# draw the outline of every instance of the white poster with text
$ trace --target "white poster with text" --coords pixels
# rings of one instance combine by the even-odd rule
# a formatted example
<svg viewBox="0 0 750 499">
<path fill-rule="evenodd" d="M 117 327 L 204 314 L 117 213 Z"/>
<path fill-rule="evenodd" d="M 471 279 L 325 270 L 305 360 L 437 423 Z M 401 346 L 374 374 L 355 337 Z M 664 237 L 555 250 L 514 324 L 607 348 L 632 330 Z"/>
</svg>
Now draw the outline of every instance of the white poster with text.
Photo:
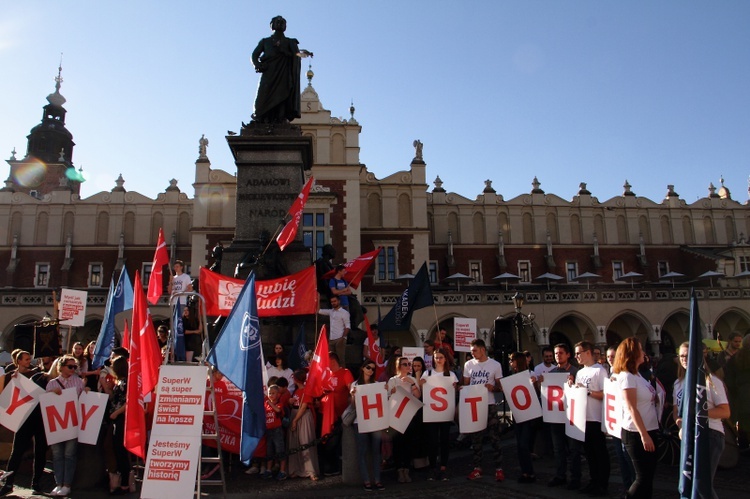
<svg viewBox="0 0 750 499">
<path fill-rule="evenodd" d="M 476 318 L 462 318 L 456 317 L 454 320 L 454 351 L 459 352 L 470 352 L 471 348 L 471 342 L 477 338 L 477 322 Z"/>
<path fill-rule="evenodd" d="M 386 385 L 382 382 L 357 385 L 355 395 L 355 400 L 358 429 L 359 433 L 368 433 L 383 430 L 389 427 L 389 409 Z"/>
<path fill-rule="evenodd" d="M 522 422 L 541 417 L 542 413 L 541 405 L 537 397 L 530 374 L 529 370 L 524 371 L 510 376 L 501 378 L 500 382 L 507 401 L 511 409 L 514 421 L 518 422 Z"/>
<path fill-rule="evenodd" d="M 426 383 L 422 386 L 423 408 L 423 422 L 438 422 L 453 421 L 455 414 L 455 390 L 451 376 L 427 376 Z"/>
<path fill-rule="evenodd" d="M 485 395 L 488 389 L 483 385 L 471 385 L 462 387 L 459 393 L 459 428 L 461 433 L 473 433 L 481 431 L 487 427 L 489 406 L 485 402 Z"/>
<path fill-rule="evenodd" d="M 45 393 L 43 389 L 24 376 L 19 374 L 12 377 L 10 381 L 0 394 L 0 423 L 13 433 L 17 432 L 20 427 L 25 421 L 29 415 L 39 402 L 39 396 Z"/>
<path fill-rule="evenodd" d="M 547 373 L 543 375 L 543 380 L 541 384 L 541 398 L 543 421 L 547 423 L 564 423 L 567 421 L 564 394 L 564 387 L 567 383 L 568 377 L 568 373 Z"/>
</svg>

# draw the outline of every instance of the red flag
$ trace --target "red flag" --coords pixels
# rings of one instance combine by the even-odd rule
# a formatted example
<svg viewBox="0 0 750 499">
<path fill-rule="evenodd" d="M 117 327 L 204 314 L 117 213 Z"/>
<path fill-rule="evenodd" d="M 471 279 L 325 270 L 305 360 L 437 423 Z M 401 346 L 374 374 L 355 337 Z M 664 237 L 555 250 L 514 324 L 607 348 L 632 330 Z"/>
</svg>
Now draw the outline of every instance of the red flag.
<svg viewBox="0 0 750 499">
<path fill-rule="evenodd" d="M 130 355 L 129 360 L 125 418 L 124 445 L 127 450 L 140 458 L 145 459 L 147 432 L 143 396 L 141 392 L 142 388 L 141 358 L 140 347 L 140 338 L 138 334 L 130 335 L 128 346 Z M 140 287 L 140 280 L 138 272 L 136 272 L 136 282 Z M 142 287 L 139 295 L 143 294 Z M 127 321 L 125 330 L 127 331 Z"/>
<path fill-rule="evenodd" d="M 127 319 L 125 319 L 124 324 L 123 337 L 121 345 L 126 348 L 130 349 L 130 335 L 128 323 Z"/>
<path fill-rule="evenodd" d="M 362 279 L 379 254 L 382 248 L 379 247 L 372 251 L 361 255 L 345 263 L 346 272 L 345 279 L 352 288 L 356 289 L 359 285 Z M 336 273 L 335 268 L 325 274 L 322 278 L 331 279 Z"/>
<path fill-rule="evenodd" d="M 288 213 L 292 217 L 279 234 L 276 240 L 281 250 L 283 251 L 287 245 L 295 239 L 302 215 L 309 193 L 311 186 L 314 181 L 314 177 L 311 177 L 304 186 L 301 192 L 295 200 Z"/>
<path fill-rule="evenodd" d="M 328 342 L 325 325 L 322 326 L 318 342 L 310 366 L 305 389 L 305 396 L 309 396 L 309 398 L 317 398 L 322 396 L 324 388 L 330 375 Z"/>
<path fill-rule="evenodd" d="M 136 271 L 134 287 L 134 298 L 132 318 L 133 328 L 131 335 L 134 339 L 137 335 L 138 352 L 141 376 L 141 394 L 146 397 L 156 386 L 162 357 L 153 325 L 149 312 L 138 271 Z"/>
<path fill-rule="evenodd" d="M 384 355 L 379 344 L 379 340 L 372 331 L 370 325 L 369 320 L 365 314 L 364 320 L 368 337 L 368 346 L 369 350 L 368 354 L 368 358 L 373 361 L 376 365 L 375 379 L 379 379 L 380 376 L 385 369 Z"/>
<path fill-rule="evenodd" d="M 169 256 L 167 252 L 166 245 L 162 228 L 160 228 L 152 265 L 151 273 L 148 286 L 148 300 L 152 305 L 156 304 L 163 293 L 163 266 L 169 264 Z"/>
</svg>

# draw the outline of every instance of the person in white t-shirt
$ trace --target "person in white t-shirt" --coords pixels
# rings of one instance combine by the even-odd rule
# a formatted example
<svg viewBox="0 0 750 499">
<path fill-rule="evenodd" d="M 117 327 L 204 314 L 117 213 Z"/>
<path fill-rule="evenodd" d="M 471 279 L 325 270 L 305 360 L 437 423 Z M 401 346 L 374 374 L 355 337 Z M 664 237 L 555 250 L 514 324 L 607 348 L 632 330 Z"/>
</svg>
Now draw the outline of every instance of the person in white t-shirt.
<svg viewBox="0 0 750 499">
<path fill-rule="evenodd" d="M 722 419 L 730 417 L 730 408 L 724 384 L 721 379 L 713 374 L 709 374 L 706 379 L 706 394 L 710 440 L 710 451 L 711 483 L 713 484 L 716 471 L 725 446 L 724 431 Z M 688 359 L 689 343 L 685 342 L 680 345 L 679 356 L 678 377 L 675 381 L 673 394 L 675 423 L 682 429 L 682 420 L 680 416 L 680 411 L 684 389 L 684 385 Z M 713 490 L 713 497 L 717 497 L 715 490 Z"/>
<path fill-rule="evenodd" d="M 634 337 L 628 337 L 618 346 L 612 371 L 617 377 L 622 393 L 623 406 L 621 422 L 622 430 L 621 436 L 623 444 L 633 464 L 635 472 L 635 479 L 627 492 L 628 497 L 651 498 L 653 491 L 653 481 L 657 465 L 657 457 L 655 444 L 659 426 L 656 406 L 657 398 L 656 389 L 638 373 L 638 368 L 644 361 L 644 352 L 638 340 Z"/>
<path fill-rule="evenodd" d="M 193 292 L 192 280 L 190 276 L 184 272 L 185 263 L 181 260 L 176 260 L 173 267 L 175 274 L 170 276 L 168 291 L 170 295 L 175 295 L 182 292 Z M 180 304 L 184 306 L 187 304 L 187 296 L 179 296 Z"/>
<path fill-rule="evenodd" d="M 608 485 L 610 474 L 610 462 L 605 435 L 602 431 L 601 423 L 603 411 L 604 381 L 607 377 L 607 372 L 601 364 L 596 363 L 593 353 L 594 346 L 591 342 L 583 341 L 576 344 L 574 348 L 575 357 L 583 367 L 576 372 L 575 385 L 587 388 L 586 423 L 584 450 L 589 467 L 590 483 L 580 490 L 593 496 L 603 496 L 607 494 Z"/>
<path fill-rule="evenodd" d="M 450 445 L 450 440 L 449 435 L 452 422 L 449 421 L 445 422 L 424 422 L 430 436 L 429 443 L 428 458 L 432 472 L 430 480 L 448 481 L 447 466 L 449 457 Z M 452 358 L 447 350 L 440 348 L 433 350 L 432 356 L 433 365 L 424 371 L 419 382 L 423 388 L 429 376 L 444 376 L 448 377 L 452 380 L 454 389 L 458 386 L 458 378 L 452 370 Z M 426 341 L 425 346 L 431 344 Z M 438 456 L 440 464 L 438 469 Z"/>
<path fill-rule="evenodd" d="M 473 469 L 467 478 L 471 480 L 481 478 L 482 474 L 481 462 L 482 458 L 483 437 L 486 431 L 490 439 L 493 450 L 493 459 L 495 467 L 495 481 L 503 481 L 505 477 L 502 467 L 502 451 L 500 445 L 500 422 L 498 412 L 499 408 L 493 407 L 496 403 L 495 394 L 501 391 L 500 380 L 503 376 L 502 367 L 500 363 L 488 357 L 484 340 L 476 339 L 471 342 L 471 353 L 473 358 L 464 364 L 463 385 L 484 385 L 488 391 L 486 399 L 489 406 L 488 415 L 488 422 L 486 430 L 478 432 L 472 434 Z"/>
</svg>

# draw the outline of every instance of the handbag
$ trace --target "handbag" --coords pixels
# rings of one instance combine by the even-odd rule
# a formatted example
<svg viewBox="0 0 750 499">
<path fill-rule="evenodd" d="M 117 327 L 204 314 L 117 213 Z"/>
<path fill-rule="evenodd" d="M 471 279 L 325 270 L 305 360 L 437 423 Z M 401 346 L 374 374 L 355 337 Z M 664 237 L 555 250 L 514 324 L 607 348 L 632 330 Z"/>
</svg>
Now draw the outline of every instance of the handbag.
<svg viewBox="0 0 750 499">
<path fill-rule="evenodd" d="M 343 425 L 348 426 L 352 425 L 356 416 L 356 410 L 354 404 L 348 406 L 342 414 L 341 419 Z"/>
</svg>

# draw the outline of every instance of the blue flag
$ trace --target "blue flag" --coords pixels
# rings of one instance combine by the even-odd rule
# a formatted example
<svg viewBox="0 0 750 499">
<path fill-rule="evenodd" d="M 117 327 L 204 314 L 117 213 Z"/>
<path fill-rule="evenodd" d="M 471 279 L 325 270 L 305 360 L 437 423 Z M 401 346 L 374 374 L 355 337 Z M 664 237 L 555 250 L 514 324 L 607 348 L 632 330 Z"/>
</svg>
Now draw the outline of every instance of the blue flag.
<svg viewBox="0 0 750 499">
<path fill-rule="evenodd" d="M 680 465 L 682 472 L 680 476 L 679 487 L 680 497 L 684 499 L 710 499 L 712 495 L 712 488 L 710 468 L 710 443 L 707 408 L 706 379 L 706 370 L 703 355 L 703 346 L 697 298 L 693 289 L 691 295 L 689 339 L 688 359 L 682 398 L 680 402 L 679 412 L 682 419 L 682 432 Z"/>
<path fill-rule="evenodd" d="M 173 310 L 172 322 L 173 332 L 172 339 L 173 342 L 171 346 L 174 356 L 174 360 L 178 362 L 186 361 L 186 350 L 184 329 L 184 325 L 182 317 L 182 308 L 180 300 L 176 300 L 175 306 Z"/>
<path fill-rule="evenodd" d="M 248 466 L 254 450 L 265 432 L 265 412 L 263 392 L 263 374 L 261 339 L 255 291 L 255 275 L 253 271 L 247 279 L 208 356 L 207 360 L 221 372 L 243 392 L 242 431 L 240 443 L 240 460 Z"/>
<path fill-rule="evenodd" d="M 104 317 L 96 343 L 93 362 L 93 368 L 98 368 L 102 366 L 111 353 L 115 343 L 115 316 L 119 313 L 133 308 L 133 288 L 125 267 L 122 268 L 116 287 L 113 278 L 110 282 L 109 292 L 105 309 Z"/>
<path fill-rule="evenodd" d="M 304 356 L 307 350 L 306 345 L 306 338 L 304 326 L 302 322 L 297 337 L 293 345 L 292 350 L 289 356 L 289 367 L 294 371 L 307 366 L 304 360 Z"/>
<path fill-rule="evenodd" d="M 423 263 L 420 269 L 410 283 L 407 289 L 398 300 L 394 306 L 384 318 L 380 320 L 378 325 L 380 331 L 390 331 L 409 330 L 411 325 L 411 321 L 414 311 L 434 304 L 426 263 Z"/>
</svg>

